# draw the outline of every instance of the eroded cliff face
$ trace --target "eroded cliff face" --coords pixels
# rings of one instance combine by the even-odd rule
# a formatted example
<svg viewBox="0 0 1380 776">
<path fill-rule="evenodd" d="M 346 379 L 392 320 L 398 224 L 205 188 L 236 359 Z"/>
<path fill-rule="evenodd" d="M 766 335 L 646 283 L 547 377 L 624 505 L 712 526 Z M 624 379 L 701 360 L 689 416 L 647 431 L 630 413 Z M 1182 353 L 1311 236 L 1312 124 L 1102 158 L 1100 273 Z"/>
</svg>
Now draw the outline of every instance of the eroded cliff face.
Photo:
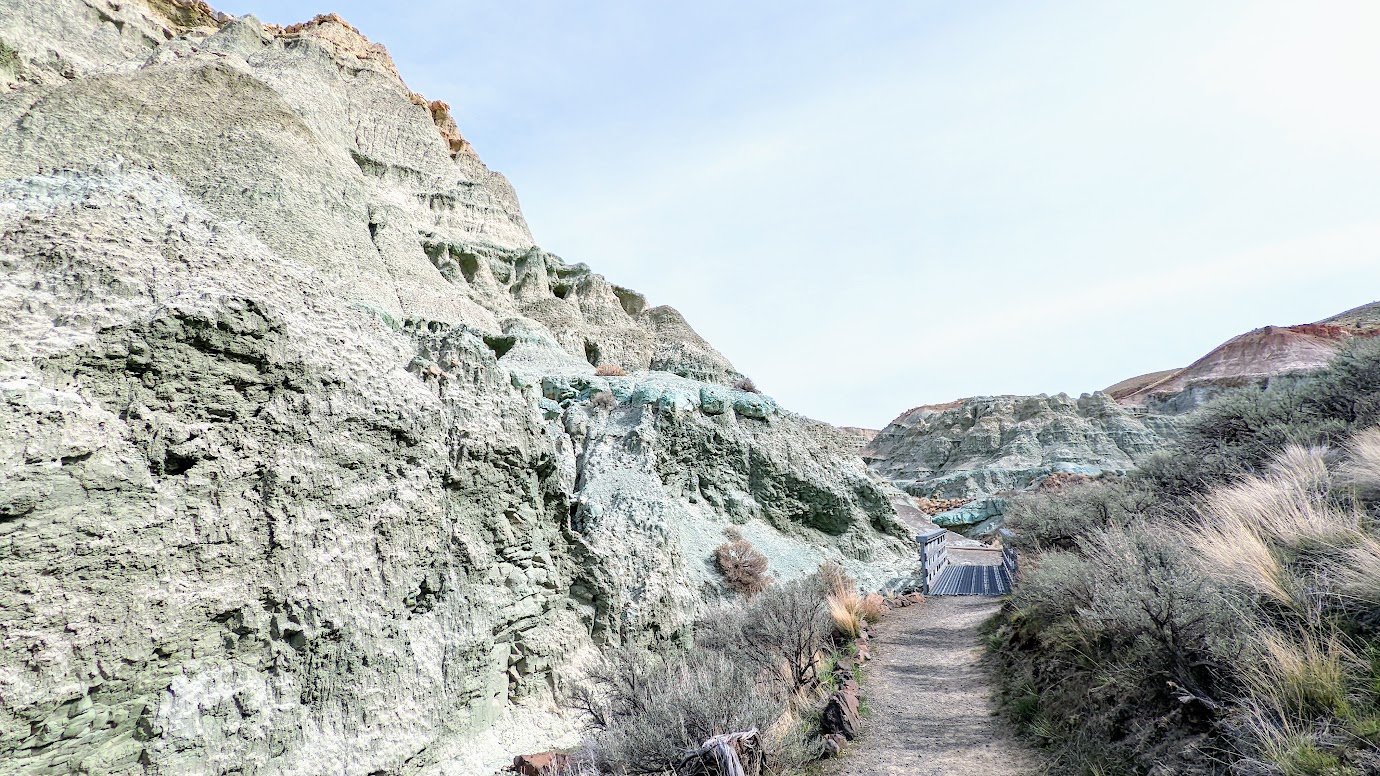
<svg viewBox="0 0 1380 776">
<path fill-rule="evenodd" d="M 542 746 L 544 716 L 575 664 L 598 648 L 633 641 L 684 639 L 702 602 L 724 594 L 708 560 L 726 525 L 738 523 L 784 577 L 804 573 L 832 558 L 875 585 L 906 585 L 914 564 L 884 486 L 863 467 L 848 434 L 784 411 L 768 398 L 727 387 L 739 374 L 676 313 L 534 246 L 510 186 L 475 157 L 445 108 L 409 92 L 384 51 L 336 18 L 280 29 L 218 14 L 198 2 L 0 1 L 0 180 L 0 770 L 9 773 L 300 773 L 485 772 L 512 746 Z M 494 722 L 527 732 L 527 740 L 494 738 Z M 594 363 L 621 365 L 628 377 L 595 377 Z"/>
<path fill-rule="evenodd" d="M 1057 472 L 1093 474 L 1124 472 L 1135 467 L 1138 460 L 1163 447 L 1174 430 L 1174 420 L 1124 408 L 1103 393 L 1094 393 L 1075 399 L 1062 395 L 972 397 L 944 405 L 919 407 L 902 414 L 867 444 L 863 453 L 875 470 L 914 496 L 944 499 L 976 499 L 1025 488 L 1042 477 Z"/>
</svg>

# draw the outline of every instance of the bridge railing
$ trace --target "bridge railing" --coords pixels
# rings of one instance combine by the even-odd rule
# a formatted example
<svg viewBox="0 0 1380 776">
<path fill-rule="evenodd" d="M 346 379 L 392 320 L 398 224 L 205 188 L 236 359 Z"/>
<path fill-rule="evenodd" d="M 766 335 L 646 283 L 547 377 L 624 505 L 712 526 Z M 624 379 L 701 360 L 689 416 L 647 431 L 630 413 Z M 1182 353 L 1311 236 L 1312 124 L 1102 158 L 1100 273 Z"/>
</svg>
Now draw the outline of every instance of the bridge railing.
<svg viewBox="0 0 1380 776">
<path fill-rule="evenodd" d="M 1019 565 L 1018 554 L 1014 548 L 1007 547 L 1002 549 L 1003 559 L 1003 565 L 1005 568 L 1009 579 L 1013 585 L 1017 577 L 1018 569 Z"/>
<path fill-rule="evenodd" d="M 917 536 L 916 540 L 920 547 L 921 562 L 924 577 L 925 593 L 930 593 L 934 588 L 934 583 L 948 566 L 950 562 L 946 537 L 947 531 L 941 528 L 928 531 Z"/>
</svg>

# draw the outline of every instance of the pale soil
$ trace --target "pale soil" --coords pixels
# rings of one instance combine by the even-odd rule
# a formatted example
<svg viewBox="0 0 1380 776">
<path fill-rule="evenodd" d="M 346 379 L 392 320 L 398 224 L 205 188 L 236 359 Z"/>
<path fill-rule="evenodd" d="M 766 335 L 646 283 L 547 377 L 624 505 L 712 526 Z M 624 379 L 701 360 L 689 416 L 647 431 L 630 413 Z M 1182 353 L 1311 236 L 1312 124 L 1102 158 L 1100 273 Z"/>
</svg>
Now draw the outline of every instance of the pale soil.
<svg viewBox="0 0 1380 776">
<path fill-rule="evenodd" d="M 950 547 L 948 553 L 951 565 L 1000 565 L 1002 561 L 1002 554 L 1000 548 L 978 550 Z"/>
<path fill-rule="evenodd" d="M 863 720 L 863 733 L 827 771 L 832 776 L 873 776 L 880 773 L 913 776 L 1025 776 L 1047 773 L 1040 758 L 1032 749 L 1014 738 L 1006 724 L 994 714 L 991 686 L 985 669 L 981 665 L 980 626 L 998 610 L 997 600 L 975 597 L 931 597 L 922 605 L 893 610 L 883 620 L 872 643 L 874 659 L 865 666 L 862 686 L 863 702 L 869 713 Z"/>
</svg>

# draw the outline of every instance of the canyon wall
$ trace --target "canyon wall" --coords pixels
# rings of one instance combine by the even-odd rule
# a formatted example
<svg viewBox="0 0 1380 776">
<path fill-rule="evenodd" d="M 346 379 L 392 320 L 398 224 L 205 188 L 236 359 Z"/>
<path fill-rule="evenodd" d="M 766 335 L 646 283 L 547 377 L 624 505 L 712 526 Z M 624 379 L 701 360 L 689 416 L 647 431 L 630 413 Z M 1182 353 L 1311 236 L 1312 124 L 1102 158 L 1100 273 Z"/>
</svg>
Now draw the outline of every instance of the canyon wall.
<svg viewBox="0 0 1380 776">
<path fill-rule="evenodd" d="M 726 526 L 737 525 L 787 578 L 836 559 L 872 587 L 911 585 L 915 562 L 890 501 L 895 494 L 857 460 L 857 437 L 784 410 L 768 397 L 732 387 L 740 374 L 674 311 L 534 246 L 511 185 L 482 164 L 443 105 L 410 92 L 383 49 L 334 16 L 283 29 L 218 13 L 196 1 L 0 0 L 0 604 L 0 773 L 214 774 L 486 772 L 513 747 L 540 746 L 566 728 L 548 713 L 582 659 L 623 642 L 686 641 L 703 603 L 727 595 L 709 560 Z"/>
</svg>

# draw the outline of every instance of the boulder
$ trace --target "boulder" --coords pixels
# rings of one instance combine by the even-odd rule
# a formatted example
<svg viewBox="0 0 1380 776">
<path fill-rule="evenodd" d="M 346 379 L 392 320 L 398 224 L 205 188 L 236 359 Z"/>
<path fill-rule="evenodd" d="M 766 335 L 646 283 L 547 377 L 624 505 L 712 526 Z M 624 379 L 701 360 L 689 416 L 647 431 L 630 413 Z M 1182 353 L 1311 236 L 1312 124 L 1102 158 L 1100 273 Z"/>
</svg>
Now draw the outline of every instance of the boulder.
<svg viewBox="0 0 1380 776">
<path fill-rule="evenodd" d="M 849 740 L 856 738 L 862 726 L 858 710 L 859 700 L 856 682 L 845 682 L 843 687 L 830 696 L 821 718 L 821 732 L 825 735 L 838 734 Z"/>
</svg>

